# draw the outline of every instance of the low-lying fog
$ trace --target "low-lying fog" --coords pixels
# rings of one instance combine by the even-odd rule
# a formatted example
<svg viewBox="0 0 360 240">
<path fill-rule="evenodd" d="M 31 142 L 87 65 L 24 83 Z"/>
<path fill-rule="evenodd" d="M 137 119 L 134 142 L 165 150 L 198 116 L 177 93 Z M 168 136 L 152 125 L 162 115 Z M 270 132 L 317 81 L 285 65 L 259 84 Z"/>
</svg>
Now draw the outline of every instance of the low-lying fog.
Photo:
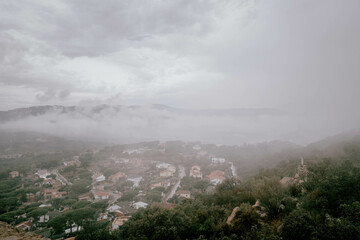
<svg viewBox="0 0 360 240">
<path fill-rule="evenodd" d="M 325 117 L 321 115 L 308 115 L 268 109 L 197 110 L 186 110 L 152 105 L 139 107 L 80 107 L 75 110 L 64 113 L 62 109 L 52 109 L 42 115 L 30 116 L 15 120 L 0 123 L 0 129 L 8 131 L 33 131 L 63 137 L 82 140 L 115 143 L 128 143 L 155 140 L 171 140 L 200 141 L 205 143 L 228 144 L 235 144 L 252 143 L 275 140 L 285 140 L 300 144 L 305 144 L 345 131 L 355 129 L 357 122 L 347 121 L 348 125 L 344 125 L 344 119 Z"/>
</svg>

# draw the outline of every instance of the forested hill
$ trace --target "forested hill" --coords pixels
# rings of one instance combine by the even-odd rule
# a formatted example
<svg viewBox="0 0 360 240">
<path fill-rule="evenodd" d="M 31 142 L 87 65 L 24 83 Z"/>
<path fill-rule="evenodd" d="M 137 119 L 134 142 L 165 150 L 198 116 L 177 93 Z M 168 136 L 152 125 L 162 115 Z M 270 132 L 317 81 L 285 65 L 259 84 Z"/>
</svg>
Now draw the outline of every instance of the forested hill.
<svg viewBox="0 0 360 240">
<path fill-rule="evenodd" d="M 118 230 L 110 234 L 105 226 L 99 226 L 95 223 L 85 225 L 83 230 L 76 239 L 192 239 L 213 239 L 232 240 L 281 239 L 288 240 L 307 239 L 360 239 L 360 148 L 347 148 L 342 156 L 334 158 L 316 159 L 306 158 L 303 165 L 297 160 L 283 162 L 273 169 L 262 170 L 246 182 L 242 182 L 236 179 L 228 179 L 216 187 L 215 193 L 199 195 L 194 199 L 184 199 L 174 206 L 166 204 L 158 204 L 138 212 Z M 232 214 L 234 218 L 228 218 Z"/>
</svg>

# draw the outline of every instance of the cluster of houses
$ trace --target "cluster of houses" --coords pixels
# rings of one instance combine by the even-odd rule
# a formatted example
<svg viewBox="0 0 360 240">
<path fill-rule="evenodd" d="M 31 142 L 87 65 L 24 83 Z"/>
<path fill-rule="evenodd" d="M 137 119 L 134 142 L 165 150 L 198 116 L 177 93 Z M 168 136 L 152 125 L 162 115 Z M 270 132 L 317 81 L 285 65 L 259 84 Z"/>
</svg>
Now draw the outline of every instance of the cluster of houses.
<svg viewBox="0 0 360 240">
<path fill-rule="evenodd" d="M 159 169 L 161 169 L 160 173 L 160 177 L 162 178 L 166 178 L 173 177 L 176 172 L 176 167 L 170 164 L 166 163 L 158 163 L 160 164 L 156 164 L 156 168 Z"/>
<path fill-rule="evenodd" d="M 50 178 L 46 178 L 51 174 L 46 170 L 40 170 L 35 174 L 43 181 L 35 184 L 39 187 L 40 187 L 40 190 L 34 194 L 34 193 L 29 192 L 25 194 L 27 202 L 30 203 L 35 202 L 36 197 L 40 198 L 41 196 L 43 197 L 43 201 L 45 202 L 51 199 L 63 198 L 67 195 L 67 191 L 60 191 L 64 184 L 60 181 L 56 179 Z M 9 173 L 9 174 L 11 178 L 15 178 L 23 175 L 18 172 L 19 171 L 13 171 Z"/>
<path fill-rule="evenodd" d="M 223 182 L 225 180 L 226 176 L 225 171 L 215 170 L 208 175 L 207 176 L 207 177 L 212 184 L 216 185 Z M 198 178 L 202 179 L 203 177 L 202 171 L 200 166 L 196 165 L 195 165 L 190 168 L 189 176 L 191 177 Z M 211 163 L 214 164 L 221 164 L 225 163 L 225 159 L 223 158 L 217 158 L 213 157 L 212 159 L 211 157 Z"/>
<path fill-rule="evenodd" d="M 20 176 L 18 171 L 11 171 L 9 174 L 11 178 L 15 178 Z"/>
<path fill-rule="evenodd" d="M 197 165 L 193 166 L 192 166 L 190 170 L 189 176 L 191 177 L 198 178 L 202 179 L 203 175 L 202 174 L 201 167 Z"/>
<path fill-rule="evenodd" d="M 212 171 L 208 176 L 209 179 L 212 184 L 216 185 L 223 182 L 225 179 L 225 173 L 224 171 L 216 170 L 214 171 Z"/>
<path fill-rule="evenodd" d="M 106 211 L 98 214 L 97 221 L 104 221 L 111 222 L 111 229 L 117 229 L 130 219 L 128 207 L 134 211 L 149 206 L 148 200 L 145 198 L 147 191 L 157 188 L 164 188 L 165 190 L 183 198 L 191 198 L 192 193 L 188 190 L 181 189 L 181 177 L 186 176 L 185 169 L 183 172 L 179 166 L 161 161 L 143 158 L 138 155 L 150 150 L 147 148 L 139 148 L 137 149 L 129 149 L 122 152 L 123 155 L 116 156 L 112 155 L 102 162 L 101 166 L 92 166 L 88 168 L 92 173 L 92 181 L 88 192 L 77 196 L 78 200 L 83 201 L 95 202 L 104 200 L 108 201 L 109 206 Z M 65 191 L 61 191 L 62 187 L 69 182 L 61 180 L 62 176 L 56 171 L 38 170 L 35 175 L 42 179 L 41 185 L 41 190 L 35 194 L 31 193 L 26 194 L 26 198 L 29 203 L 34 202 L 38 196 L 43 196 L 43 204 L 39 207 L 44 207 L 51 206 L 48 201 L 53 199 L 64 198 L 69 194 Z M 189 168 L 188 176 L 198 179 L 208 179 L 212 184 L 216 185 L 224 181 L 226 175 L 224 171 L 216 170 L 210 172 L 207 168 L 204 172 L 200 165 L 194 165 Z M 115 190 L 114 186 L 119 183 L 128 181 L 133 183 L 132 190 L 141 189 L 135 198 L 131 201 L 126 203 L 126 207 L 118 200 L 123 194 Z M 63 163 L 63 168 L 73 166 L 77 168 L 81 167 L 81 162 L 78 156 L 74 156 L 71 160 Z M 212 169 L 219 169 L 218 166 L 226 162 L 225 158 L 215 157 L 209 157 Z M 196 145 L 191 148 L 197 153 L 196 157 L 209 156 L 200 145 Z M 28 230 L 34 225 L 31 221 L 26 221 L 16 226 L 21 229 Z M 102 172 L 104 168 L 113 168 L 119 171 L 108 176 Z M 18 171 L 13 171 L 9 173 L 11 178 L 15 178 L 21 175 Z M 81 229 L 81 226 L 71 226 L 67 231 L 73 232 Z M 165 153 L 166 146 L 159 144 L 159 153 Z M 43 215 L 41 221 L 45 222 L 49 221 L 49 215 Z M 53 173 L 57 176 L 54 180 Z M 169 191 L 169 187 L 173 188 Z M 165 195 L 161 196 L 165 199 Z"/>
<path fill-rule="evenodd" d="M 100 222 L 107 222 L 111 221 L 111 230 L 116 230 L 121 226 L 127 221 L 130 219 L 130 216 L 128 216 L 121 211 L 121 207 L 115 204 L 110 206 L 109 206 L 104 213 L 100 213 L 97 218 L 97 221 Z"/>
</svg>

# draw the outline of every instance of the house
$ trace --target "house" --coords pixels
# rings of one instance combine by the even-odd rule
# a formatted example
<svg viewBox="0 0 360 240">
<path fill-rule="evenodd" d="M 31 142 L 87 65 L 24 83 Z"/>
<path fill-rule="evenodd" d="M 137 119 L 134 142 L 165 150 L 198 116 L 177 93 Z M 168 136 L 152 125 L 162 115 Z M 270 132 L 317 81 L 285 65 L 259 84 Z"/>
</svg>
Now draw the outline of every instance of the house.
<svg viewBox="0 0 360 240">
<path fill-rule="evenodd" d="M 38 170 L 36 174 L 40 178 L 46 179 L 48 177 L 46 176 L 52 175 L 47 171 L 49 170 Z"/>
<path fill-rule="evenodd" d="M 57 191 L 56 189 L 45 189 L 44 192 L 44 198 L 47 199 L 52 199 L 53 194 L 55 195 Z"/>
<path fill-rule="evenodd" d="M 61 188 L 62 186 L 62 182 L 58 180 L 54 179 L 47 179 L 47 178 L 43 180 L 43 185 L 48 186 L 52 186 L 52 188 L 57 189 Z"/>
<path fill-rule="evenodd" d="M 53 205 L 49 203 L 48 204 L 44 203 L 40 205 L 39 208 L 46 207 L 50 207 Z"/>
<path fill-rule="evenodd" d="M 109 212 L 113 212 L 120 209 L 121 207 L 115 204 L 116 205 L 113 205 L 107 208 L 106 210 Z"/>
<path fill-rule="evenodd" d="M 114 213 L 116 217 L 121 217 L 126 215 L 121 211 L 119 210 L 115 210 Z"/>
<path fill-rule="evenodd" d="M 108 219 L 108 213 L 100 213 L 98 219 L 97 217 L 97 221 L 107 221 Z"/>
<path fill-rule="evenodd" d="M 124 154 L 130 154 L 128 155 L 134 154 L 138 154 L 142 153 L 140 150 L 136 149 L 128 149 L 130 150 L 125 150 L 121 153 Z"/>
<path fill-rule="evenodd" d="M 174 174 L 174 172 L 167 169 L 160 172 L 160 177 L 167 178 L 168 177 L 172 177 Z"/>
<path fill-rule="evenodd" d="M 112 223 L 112 229 L 115 230 L 116 230 L 125 223 L 125 222 L 129 220 L 129 217 L 127 216 L 122 216 L 120 217 L 116 217 Z"/>
<path fill-rule="evenodd" d="M 137 195 L 137 197 L 142 197 L 146 196 L 146 195 L 141 189 Z"/>
<path fill-rule="evenodd" d="M 43 215 L 39 217 L 39 221 L 37 222 L 42 223 L 46 223 L 50 220 L 50 216 L 48 214 L 44 214 L 46 215 Z"/>
<path fill-rule="evenodd" d="M 166 189 L 170 186 L 170 182 L 164 181 L 160 181 L 162 182 L 158 182 L 150 185 L 150 188 L 151 190 L 158 187 L 164 187 Z"/>
<path fill-rule="evenodd" d="M 30 230 L 33 224 L 31 221 L 25 221 L 15 226 L 15 228 L 20 229 L 26 231 Z"/>
<path fill-rule="evenodd" d="M 27 202 L 34 202 L 35 200 L 35 195 L 32 193 L 26 193 L 26 196 Z"/>
<path fill-rule="evenodd" d="M 79 161 L 79 157 L 77 156 L 76 155 L 73 159 L 73 160 L 65 162 L 64 163 L 65 167 L 70 166 L 80 167 L 81 166 L 81 162 Z M 76 157 L 78 158 L 75 158 Z"/>
<path fill-rule="evenodd" d="M 201 167 L 197 165 L 193 166 L 192 166 L 190 170 L 190 177 L 198 178 L 202 178 L 202 176 Z"/>
<path fill-rule="evenodd" d="M 212 172 L 211 171 L 210 175 L 208 175 L 209 180 L 210 178 L 210 182 L 216 185 L 224 181 L 222 180 L 225 180 L 225 173 L 222 171 L 216 170 Z"/>
<path fill-rule="evenodd" d="M 65 232 L 66 234 L 76 232 L 82 230 L 82 226 L 78 226 L 77 224 L 73 223 L 71 227 L 71 228 L 66 229 Z"/>
<path fill-rule="evenodd" d="M 61 192 L 57 192 L 53 195 L 53 199 L 60 198 L 64 198 L 67 194 L 67 192 L 65 191 L 59 191 Z"/>
<path fill-rule="evenodd" d="M 59 193 L 57 189 L 45 189 L 44 192 L 44 198 L 47 199 L 51 199 L 64 198 L 67 193 L 67 192 L 64 191 L 60 192 Z"/>
<path fill-rule="evenodd" d="M 156 164 L 156 168 L 161 169 L 166 169 L 171 166 L 171 164 L 165 163 L 158 163 L 160 164 Z"/>
<path fill-rule="evenodd" d="M 94 198 L 96 201 L 99 200 L 105 200 L 110 198 L 108 197 L 110 197 L 108 193 L 102 191 L 98 191 L 94 193 Z"/>
<path fill-rule="evenodd" d="M 92 200 L 91 194 L 89 193 L 84 193 L 86 194 L 79 195 L 78 198 L 79 201 L 83 200 L 90 201 Z"/>
<path fill-rule="evenodd" d="M 92 177 L 93 180 L 97 182 L 101 182 L 106 180 L 105 176 L 103 174 L 99 173 L 95 173 Z"/>
<path fill-rule="evenodd" d="M 108 177 L 108 180 L 114 182 L 116 182 L 120 179 L 126 177 L 126 174 L 123 172 L 120 172 L 116 173 Z"/>
<path fill-rule="evenodd" d="M 142 179 L 142 177 L 137 177 L 135 178 L 129 178 L 126 180 L 133 182 L 133 187 L 139 187 L 140 183 Z"/>
<path fill-rule="evenodd" d="M 211 161 L 213 164 L 220 164 L 225 163 L 226 159 L 225 161 L 225 158 L 221 158 L 213 157 L 212 156 Z"/>
<path fill-rule="evenodd" d="M 191 196 L 191 195 L 190 191 L 184 190 L 179 190 L 175 193 L 181 197 L 188 198 L 192 197 Z"/>
<path fill-rule="evenodd" d="M 12 177 L 11 178 L 19 177 L 19 172 L 17 171 L 12 171 L 8 174 Z"/>
<path fill-rule="evenodd" d="M 174 174 L 176 171 L 176 167 L 171 165 L 171 166 L 168 167 L 167 170 L 172 172 Z"/>
<path fill-rule="evenodd" d="M 133 203 L 132 206 L 133 207 L 136 209 L 145 208 L 149 205 L 148 204 L 144 202 L 138 201 L 140 202 Z"/>
<path fill-rule="evenodd" d="M 27 214 L 25 212 L 24 214 L 15 216 L 16 219 L 20 219 L 21 218 L 26 219 L 27 218 Z"/>
</svg>

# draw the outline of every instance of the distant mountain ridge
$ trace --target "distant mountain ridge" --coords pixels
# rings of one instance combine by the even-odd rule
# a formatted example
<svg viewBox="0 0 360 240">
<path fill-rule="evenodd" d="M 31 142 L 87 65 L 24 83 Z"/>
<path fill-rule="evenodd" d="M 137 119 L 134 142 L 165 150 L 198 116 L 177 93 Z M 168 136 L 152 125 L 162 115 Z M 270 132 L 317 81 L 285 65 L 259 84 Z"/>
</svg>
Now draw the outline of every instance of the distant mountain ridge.
<svg viewBox="0 0 360 240">
<path fill-rule="evenodd" d="M 92 107 L 74 106 L 48 105 L 40 106 L 35 106 L 24 108 L 19 108 L 6 111 L 0 111 L 0 122 L 14 121 L 29 117 L 34 117 L 44 115 L 48 113 L 66 114 L 69 113 L 95 114 L 98 114 L 106 110 L 111 110 L 119 113 L 123 110 L 132 110 L 145 109 L 145 108 L 154 110 L 186 115 L 215 116 L 231 116 L 236 117 L 247 116 L 270 115 L 277 115 L 282 113 L 279 110 L 266 108 L 242 108 L 220 109 L 201 109 L 197 110 L 189 109 L 175 108 L 164 105 L 158 104 L 154 104 L 149 106 L 133 105 L 132 106 L 116 105 L 115 106 L 103 104 L 104 105 L 90 106 Z"/>
</svg>

